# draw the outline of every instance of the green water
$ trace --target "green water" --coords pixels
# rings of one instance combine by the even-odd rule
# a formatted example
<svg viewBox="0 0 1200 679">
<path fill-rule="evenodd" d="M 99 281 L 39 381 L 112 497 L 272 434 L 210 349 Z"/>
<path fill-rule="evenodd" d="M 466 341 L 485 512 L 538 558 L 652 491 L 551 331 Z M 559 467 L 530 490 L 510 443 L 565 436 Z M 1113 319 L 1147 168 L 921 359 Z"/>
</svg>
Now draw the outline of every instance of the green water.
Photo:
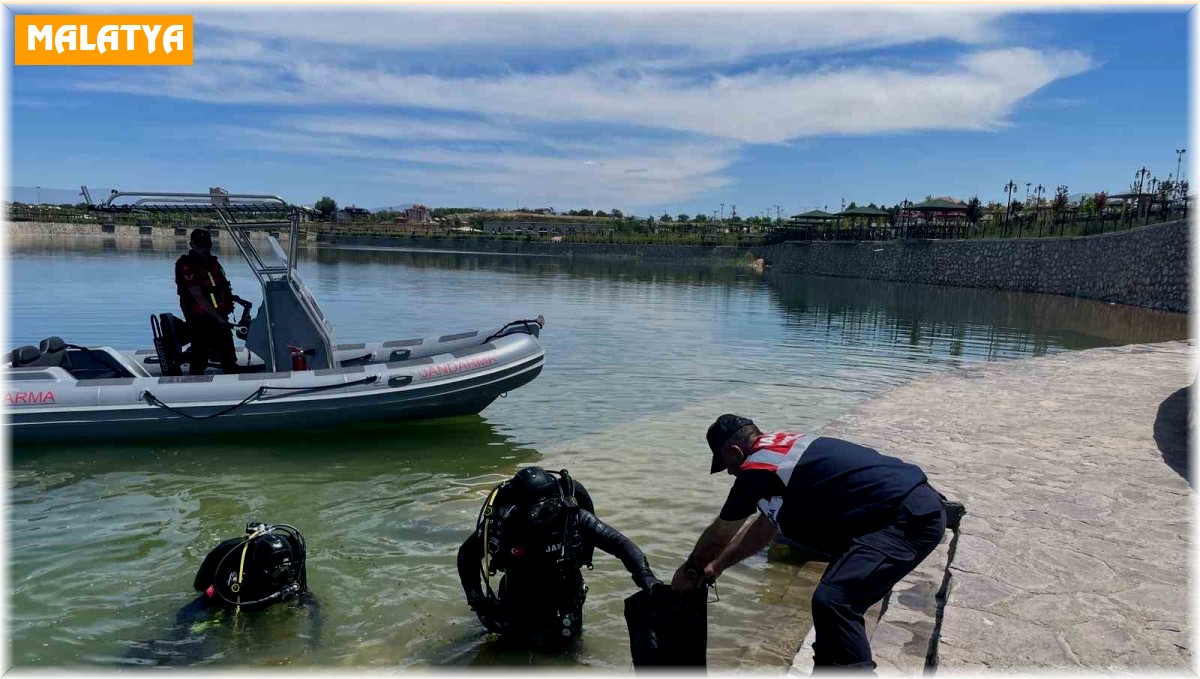
<svg viewBox="0 0 1200 679">
<path fill-rule="evenodd" d="M 295 432 L 207 441 L 170 440 L 124 445 L 14 448 L 9 484 L 11 661 L 18 666 L 118 664 L 136 644 L 165 635 L 177 609 L 190 600 L 193 573 L 206 551 L 253 519 L 295 524 L 309 541 L 309 584 L 322 602 L 323 623 L 317 644 L 302 638 L 296 611 L 276 609 L 234 627 L 214 625 L 199 664 L 269 666 L 581 665 L 624 672 L 631 666 L 621 602 L 633 587 L 616 560 L 599 554 L 589 580 L 584 636 L 571 652 L 553 655 L 508 651 L 487 637 L 463 601 L 455 567 L 456 548 L 469 533 L 487 490 L 525 464 L 569 469 L 594 495 L 599 515 L 642 546 L 657 574 L 666 580 L 721 505 L 730 479 L 708 475 L 703 429 L 726 410 L 752 415 L 766 428 L 809 430 L 892 386 L 957 365 L 1125 343 L 1178 339 L 1186 336 L 1186 317 L 1065 298 L 838 279 L 756 274 L 748 268 L 404 251 L 309 249 L 300 270 L 334 326 L 338 342 L 437 335 L 545 314 L 547 367 L 538 379 L 472 418 L 324 433 Z M 33 343 L 53 333 L 71 342 L 130 348 L 150 347 L 149 314 L 175 309 L 172 244 L 89 238 L 10 238 L 10 345 Z M 807 628 L 808 612 L 794 591 L 780 604 L 799 567 L 787 550 L 774 548 L 723 575 L 719 602 L 709 606 L 710 668 L 785 669 Z M 249 272 L 233 260 L 225 262 L 237 292 L 258 302 Z M 808 563 L 799 582 L 814 581 L 822 566 Z M 764 624 L 789 634 L 762 634 Z"/>
</svg>

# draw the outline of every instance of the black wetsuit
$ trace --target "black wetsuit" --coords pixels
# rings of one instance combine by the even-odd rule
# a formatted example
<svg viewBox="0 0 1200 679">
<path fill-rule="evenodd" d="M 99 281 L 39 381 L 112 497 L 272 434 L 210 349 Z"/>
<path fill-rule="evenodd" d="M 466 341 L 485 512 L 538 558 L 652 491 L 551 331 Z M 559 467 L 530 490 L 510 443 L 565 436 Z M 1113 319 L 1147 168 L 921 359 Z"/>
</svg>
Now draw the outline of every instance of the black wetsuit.
<svg viewBox="0 0 1200 679">
<path fill-rule="evenodd" d="M 185 666 L 199 664 L 218 656 L 231 656 L 237 651 L 227 647 L 229 633 L 242 625 L 254 626 L 266 610 L 242 610 L 235 615 L 234 608 L 202 595 L 180 609 L 170 630 L 163 638 L 131 643 L 129 651 L 117 663 L 144 666 Z M 323 621 L 319 601 L 313 593 L 304 591 L 284 602 L 278 603 L 270 608 L 296 609 L 296 615 L 307 616 L 307 624 L 303 624 L 296 636 L 304 639 L 306 647 L 313 648 L 319 643 Z"/>
<path fill-rule="evenodd" d="M 947 522 L 940 498 L 919 467 L 860 445 L 826 436 L 814 439 L 804 448 L 777 449 L 759 448 L 764 438 L 789 436 L 781 433 L 764 435 L 741 468 L 719 517 L 725 521 L 742 521 L 758 511 L 769 518 L 783 536 L 827 557 L 830 563 L 813 594 L 812 609 L 816 639 L 813 645 L 814 665 L 875 669 L 864 625 L 864 614 L 939 544 Z M 776 470 L 794 463 L 786 485 Z"/>
<path fill-rule="evenodd" d="M 514 518 L 506 528 L 504 574 L 497 588 L 498 605 L 489 606 L 481 581 L 481 563 L 484 547 L 482 525 L 462 545 L 458 553 L 458 571 L 466 597 L 491 631 L 540 646 L 556 645 L 572 640 L 582 630 L 582 612 L 586 589 L 579 569 L 590 561 L 591 548 L 596 547 L 620 559 L 638 587 L 648 588 L 657 582 L 643 553 L 633 542 L 586 510 L 581 508 L 541 526 Z"/>
</svg>

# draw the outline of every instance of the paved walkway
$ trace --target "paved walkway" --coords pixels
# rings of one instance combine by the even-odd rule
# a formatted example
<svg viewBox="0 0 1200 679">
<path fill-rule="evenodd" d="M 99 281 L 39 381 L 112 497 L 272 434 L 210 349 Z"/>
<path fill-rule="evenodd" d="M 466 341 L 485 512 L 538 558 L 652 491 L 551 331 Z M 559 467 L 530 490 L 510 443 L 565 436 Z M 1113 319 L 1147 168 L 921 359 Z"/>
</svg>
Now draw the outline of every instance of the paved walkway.
<svg viewBox="0 0 1200 679">
<path fill-rule="evenodd" d="M 1187 481 L 1187 391 L 1195 379 L 1189 342 L 1176 342 L 1063 353 L 1031 360 L 982 364 L 898 387 L 823 428 L 822 433 L 848 438 L 920 464 L 943 494 L 964 501 L 969 509 L 951 560 L 949 540 L 893 592 L 871 635 L 880 674 L 920 674 L 935 622 L 934 595 L 942 585 L 949 560 L 949 588 L 936 656 L 937 668 L 945 671 L 1082 669 L 1100 671 L 1148 669 L 1186 671 L 1193 661 L 1188 615 L 1188 556 L 1192 492 Z M 812 667 L 808 647 L 797 653 L 795 669 Z"/>
</svg>

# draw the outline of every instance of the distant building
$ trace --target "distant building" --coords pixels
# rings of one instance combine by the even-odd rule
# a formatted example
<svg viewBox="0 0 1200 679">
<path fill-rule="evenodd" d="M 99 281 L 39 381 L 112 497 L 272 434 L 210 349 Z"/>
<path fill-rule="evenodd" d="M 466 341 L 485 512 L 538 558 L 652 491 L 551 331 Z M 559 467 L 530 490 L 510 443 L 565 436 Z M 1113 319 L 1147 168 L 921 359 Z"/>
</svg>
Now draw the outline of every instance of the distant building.
<svg viewBox="0 0 1200 679">
<path fill-rule="evenodd" d="M 612 225 L 605 222 L 567 222 L 545 221 L 497 221 L 484 221 L 483 226 L 483 232 L 498 234 L 538 235 L 539 236 L 570 235 L 586 233 L 597 234 L 606 234 L 612 231 Z"/>
<path fill-rule="evenodd" d="M 353 206 L 348 206 L 338 210 L 336 214 L 336 222 L 343 223 L 363 221 L 369 218 L 371 214 L 369 210 Z"/>
</svg>

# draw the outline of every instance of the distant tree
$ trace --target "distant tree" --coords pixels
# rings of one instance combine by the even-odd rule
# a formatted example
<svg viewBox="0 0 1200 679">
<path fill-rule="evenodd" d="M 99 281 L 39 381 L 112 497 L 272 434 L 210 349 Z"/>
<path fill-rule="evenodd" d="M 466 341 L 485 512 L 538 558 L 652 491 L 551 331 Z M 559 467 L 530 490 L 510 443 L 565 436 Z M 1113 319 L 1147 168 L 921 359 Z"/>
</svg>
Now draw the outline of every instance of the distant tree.
<svg viewBox="0 0 1200 679">
<path fill-rule="evenodd" d="M 1176 183 L 1171 177 L 1169 177 L 1157 186 L 1157 191 L 1160 203 L 1164 206 L 1164 212 L 1173 198 L 1177 188 Z"/>
<path fill-rule="evenodd" d="M 588 209 L 582 209 L 577 212 L 578 216 L 593 216 L 592 210 Z"/>
<path fill-rule="evenodd" d="M 1089 216 L 1094 216 L 1097 212 L 1095 200 L 1095 196 L 1088 195 L 1081 198 L 1079 202 L 1079 209 Z"/>
<path fill-rule="evenodd" d="M 612 209 L 609 214 L 613 217 L 621 220 L 624 216 L 622 211 L 618 209 Z"/>
<path fill-rule="evenodd" d="M 685 213 L 681 213 L 676 216 L 676 221 L 683 223 L 690 221 L 689 216 Z"/>
<path fill-rule="evenodd" d="M 1106 192 L 1102 191 L 1093 195 L 1092 200 L 1097 214 L 1103 215 L 1103 213 L 1107 204 L 1108 197 Z"/>
<path fill-rule="evenodd" d="M 610 216 L 603 210 L 599 210 L 595 212 L 594 216 L 599 217 L 606 217 Z"/>
<path fill-rule="evenodd" d="M 709 221 L 709 217 L 703 213 L 699 213 L 693 217 L 692 221 L 699 223 L 705 223 Z"/>
<path fill-rule="evenodd" d="M 728 220 L 732 223 L 737 224 L 742 222 L 742 218 L 738 215 L 734 215 Z"/>
<path fill-rule="evenodd" d="M 857 206 L 855 202 L 851 201 L 849 205 L 845 208 L 848 210 L 855 209 Z"/>
<path fill-rule="evenodd" d="M 647 217 L 645 221 L 648 226 L 652 226 L 655 222 L 655 218 L 652 215 Z"/>
<path fill-rule="evenodd" d="M 314 204 L 314 208 L 320 213 L 323 218 L 328 219 L 332 217 L 337 212 L 337 204 L 331 197 L 323 196 Z"/>
<path fill-rule="evenodd" d="M 868 207 L 874 209 L 879 209 L 877 205 L 873 202 L 872 202 L 870 203 L 869 203 Z"/>
<path fill-rule="evenodd" d="M 981 204 L 977 196 L 973 196 L 968 202 L 965 217 L 967 222 L 973 225 L 977 224 L 982 214 Z"/>
<path fill-rule="evenodd" d="M 1068 188 L 1066 185 L 1059 185 L 1056 190 L 1052 205 L 1052 209 L 1056 217 L 1061 216 L 1066 210 L 1070 203 Z"/>
<path fill-rule="evenodd" d="M 658 218 L 658 222 L 664 222 L 669 223 L 673 221 L 673 218 L 667 213 L 665 213 Z"/>
</svg>

